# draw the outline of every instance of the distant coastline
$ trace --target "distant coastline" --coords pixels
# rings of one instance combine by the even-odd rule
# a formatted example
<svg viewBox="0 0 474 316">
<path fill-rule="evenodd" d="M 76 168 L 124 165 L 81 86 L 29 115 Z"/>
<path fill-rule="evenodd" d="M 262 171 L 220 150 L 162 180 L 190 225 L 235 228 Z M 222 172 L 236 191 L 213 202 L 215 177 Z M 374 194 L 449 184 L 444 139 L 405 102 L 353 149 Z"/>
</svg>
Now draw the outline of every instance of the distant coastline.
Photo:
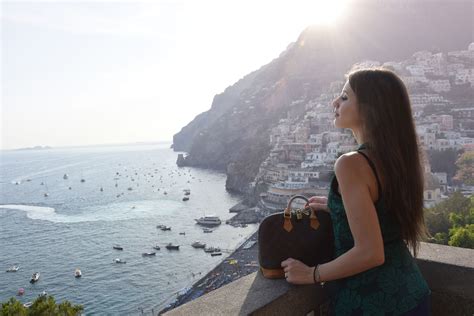
<svg viewBox="0 0 474 316">
<path fill-rule="evenodd" d="M 167 145 L 171 146 L 173 141 L 160 141 L 140 142 L 118 143 L 95 144 L 85 145 L 79 145 L 61 146 L 57 147 L 45 146 L 39 146 L 19 148 L 1 149 L 0 148 L 0 152 L 5 151 L 27 151 L 40 150 L 61 149 L 84 148 L 109 147 L 133 146 L 148 145 Z"/>
<path fill-rule="evenodd" d="M 33 147 L 27 147 L 23 148 L 13 149 L 15 151 L 20 151 L 37 150 L 46 150 L 53 149 L 53 147 L 47 146 L 35 146 Z"/>
</svg>

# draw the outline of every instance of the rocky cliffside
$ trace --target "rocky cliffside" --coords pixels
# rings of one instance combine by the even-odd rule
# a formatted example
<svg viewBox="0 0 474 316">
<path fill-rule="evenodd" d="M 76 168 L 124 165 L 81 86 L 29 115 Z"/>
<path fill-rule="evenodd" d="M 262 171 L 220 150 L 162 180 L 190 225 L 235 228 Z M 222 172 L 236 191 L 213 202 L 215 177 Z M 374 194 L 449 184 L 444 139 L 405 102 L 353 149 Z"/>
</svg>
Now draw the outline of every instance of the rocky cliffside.
<svg viewBox="0 0 474 316">
<path fill-rule="evenodd" d="M 472 40 L 472 23 L 473 9 L 470 1 L 459 1 L 447 2 L 418 0 L 408 1 L 357 1 L 350 10 L 349 14 L 334 27 L 311 27 L 303 31 L 295 43 L 290 44 L 280 56 L 256 71 L 249 74 L 214 97 L 210 110 L 199 115 L 172 138 L 174 151 L 184 151 L 188 153 L 181 164 L 216 169 L 227 172 L 226 189 L 244 193 L 247 184 L 253 180 L 261 163 L 270 151 L 269 134 L 272 127 L 291 110 L 294 115 L 304 114 L 304 104 L 318 96 L 326 89 L 331 81 L 344 79 L 344 75 L 354 63 L 366 60 L 390 61 L 409 58 L 414 52 L 422 50 L 441 51 L 464 49 Z"/>
</svg>

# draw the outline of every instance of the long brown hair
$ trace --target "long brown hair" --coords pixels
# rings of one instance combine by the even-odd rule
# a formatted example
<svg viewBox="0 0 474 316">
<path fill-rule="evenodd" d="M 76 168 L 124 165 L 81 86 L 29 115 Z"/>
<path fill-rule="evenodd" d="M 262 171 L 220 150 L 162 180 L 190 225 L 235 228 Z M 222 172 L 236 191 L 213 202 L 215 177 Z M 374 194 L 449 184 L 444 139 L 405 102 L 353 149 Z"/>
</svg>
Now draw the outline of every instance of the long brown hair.
<svg viewBox="0 0 474 316">
<path fill-rule="evenodd" d="M 403 82 L 394 72 L 379 68 L 359 69 L 348 74 L 349 83 L 357 98 L 359 112 L 363 120 L 364 141 L 368 146 L 369 153 L 374 160 L 383 180 L 382 187 L 386 209 L 396 220 L 400 224 L 401 236 L 405 243 L 412 248 L 416 258 L 420 240 L 426 235 L 423 211 L 423 169 L 421 165 L 418 141 L 412 116 L 411 106 L 407 90 Z"/>
</svg>

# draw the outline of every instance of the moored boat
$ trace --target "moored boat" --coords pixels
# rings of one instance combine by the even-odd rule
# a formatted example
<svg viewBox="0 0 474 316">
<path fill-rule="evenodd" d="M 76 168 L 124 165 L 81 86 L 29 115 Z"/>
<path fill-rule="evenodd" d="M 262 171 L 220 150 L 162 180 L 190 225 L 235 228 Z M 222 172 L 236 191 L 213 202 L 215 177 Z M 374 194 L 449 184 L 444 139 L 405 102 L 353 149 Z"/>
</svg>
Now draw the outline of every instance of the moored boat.
<svg viewBox="0 0 474 316">
<path fill-rule="evenodd" d="M 158 250 L 162 249 L 159 247 L 161 246 L 156 245 L 153 247 L 153 249 Z"/>
<path fill-rule="evenodd" d="M 127 262 L 120 259 L 121 258 L 116 258 L 114 261 L 115 263 L 124 264 Z"/>
<path fill-rule="evenodd" d="M 30 283 L 35 283 L 39 280 L 40 276 L 40 273 L 39 272 L 35 272 L 35 274 L 34 272 L 30 280 Z"/>
<path fill-rule="evenodd" d="M 17 272 L 19 270 L 20 266 L 18 265 L 14 265 L 12 266 L 5 271 L 7 272 Z"/>
<path fill-rule="evenodd" d="M 198 223 L 197 224 L 205 226 L 217 226 L 221 224 L 221 220 L 216 216 L 205 216 L 198 219 L 196 219 L 194 220 Z"/>
<path fill-rule="evenodd" d="M 202 243 L 198 241 L 195 242 L 191 244 L 193 245 L 190 245 L 194 248 L 205 248 L 206 244 L 204 243 Z"/>
<path fill-rule="evenodd" d="M 219 247 L 206 247 L 205 249 L 204 247 L 204 252 L 208 253 L 219 252 L 221 251 Z"/>
<path fill-rule="evenodd" d="M 179 247 L 181 246 L 177 245 L 173 245 L 172 243 L 168 243 L 166 246 L 167 249 L 170 250 L 179 250 Z"/>
<path fill-rule="evenodd" d="M 123 247 L 119 245 L 115 245 L 114 244 L 113 249 L 119 250 L 123 250 Z"/>
<path fill-rule="evenodd" d="M 156 254 L 156 252 L 146 252 L 141 254 L 143 255 L 141 256 L 146 257 L 155 256 Z"/>
<path fill-rule="evenodd" d="M 82 273 L 80 269 L 76 269 L 74 273 L 75 278 L 79 278 L 82 277 Z"/>
</svg>

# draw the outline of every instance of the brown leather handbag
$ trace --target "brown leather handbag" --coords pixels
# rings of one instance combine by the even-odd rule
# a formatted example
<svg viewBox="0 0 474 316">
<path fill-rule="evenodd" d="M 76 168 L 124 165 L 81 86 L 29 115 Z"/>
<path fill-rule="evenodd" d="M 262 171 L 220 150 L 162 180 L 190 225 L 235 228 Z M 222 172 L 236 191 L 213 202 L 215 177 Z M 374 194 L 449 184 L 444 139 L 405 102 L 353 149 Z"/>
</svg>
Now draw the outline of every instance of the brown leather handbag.
<svg viewBox="0 0 474 316">
<path fill-rule="evenodd" d="M 282 212 L 277 213 L 267 216 L 260 224 L 258 233 L 259 259 L 260 268 L 264 277 L 273 279 L 280 278 L 284 278 L 284 273 L 280 263 L 290 257 L 301 261 L 307 265 L 312 266 L 332 260 L 334 251 L 334 240 L 331 219 L 329 213 L 321 210 L 316 212 L 307 206 L 309 200 L 305 197 L 300 195 L 295 195 L 289 200 L 287 208 Z M 296 199 L 302 199 L 306 201 L 305 209 L 292 209 L 291 204 Z"/>
</svg>

